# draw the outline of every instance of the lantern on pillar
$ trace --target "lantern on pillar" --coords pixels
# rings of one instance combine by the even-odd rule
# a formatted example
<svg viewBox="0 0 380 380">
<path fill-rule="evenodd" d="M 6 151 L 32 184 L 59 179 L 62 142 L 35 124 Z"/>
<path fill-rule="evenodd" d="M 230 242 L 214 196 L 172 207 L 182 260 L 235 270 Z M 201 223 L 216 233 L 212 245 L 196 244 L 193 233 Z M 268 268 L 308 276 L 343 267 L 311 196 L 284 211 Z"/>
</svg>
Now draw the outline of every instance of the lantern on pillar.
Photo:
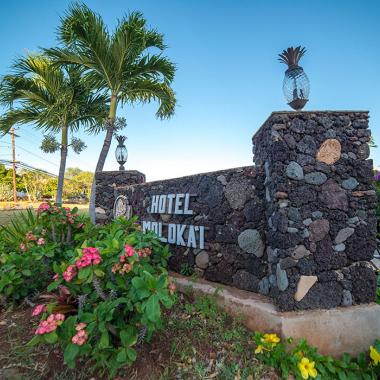
<svg viewBox="0 0 380 380">
<path fill-rule="evenodd" d="M 308 100 L 310 88 L 309 80 L 303 69 L 299 64 L 300 60 L 307 51 L 304 47 L 299 46 L 295 48 L 291 47 L 279 54 L 279 61 L 288 65 L 288 69 L 286 70 L 283 85 L 283 92 L 289 106 L 296 110 L 300 110 L 304 107 Z"/>
<path fill-rule="evenodd" d="M 119 135 L 115 137 L 118 142 L 118 144 L 115 151 L 115 155 L 116 159 L 120 166 L 119 165 L 119 170 L 125 170 L 124 166 L 123 166 L 126 162 L 128 157 L 128 153 L 127 149 L 124 144 L 124 143 L 127 138 L 128 137 L 124 136 Z"/>
</svg>

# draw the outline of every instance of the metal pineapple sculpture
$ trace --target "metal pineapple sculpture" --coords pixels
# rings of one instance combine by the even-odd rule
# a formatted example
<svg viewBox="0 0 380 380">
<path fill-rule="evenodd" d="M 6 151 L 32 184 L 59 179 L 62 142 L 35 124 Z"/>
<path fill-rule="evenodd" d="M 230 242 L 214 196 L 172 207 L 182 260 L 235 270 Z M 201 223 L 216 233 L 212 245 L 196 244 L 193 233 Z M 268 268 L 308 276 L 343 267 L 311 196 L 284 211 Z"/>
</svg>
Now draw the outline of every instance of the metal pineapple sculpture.
<svg viewBox="0 0 380 380">
<path fill-rule="evenodd" d="M 299 46 L 295 48 L 291 47 L 279 54 L 279 61 L 288 65 L 288 69 L 286 70 L 283 85 L 283 91 L 288 105 L 295 110 L 300 110 L 304 107 L 308 100 L 310 88 L 309 80 L 303 69 L 299 64 L 299 62 L 306 52 L 304 47 Z"/>
</svg>

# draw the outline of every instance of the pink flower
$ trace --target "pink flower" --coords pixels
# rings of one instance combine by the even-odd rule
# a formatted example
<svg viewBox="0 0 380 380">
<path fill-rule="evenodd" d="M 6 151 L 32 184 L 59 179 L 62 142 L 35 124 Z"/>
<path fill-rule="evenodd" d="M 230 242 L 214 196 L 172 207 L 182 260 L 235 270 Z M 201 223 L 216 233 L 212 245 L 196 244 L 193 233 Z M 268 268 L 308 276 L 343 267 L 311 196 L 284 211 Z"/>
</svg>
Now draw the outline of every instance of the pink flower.
<svg viewBox="0 0 380 380">
<path fill-rule="evenodd" d="M 79 323 L 78 325 L 77 323 L 76 330 L 77 331 L 79 331 L 85 329 L 87 325 L 86 323 Z"/>
<path fill-rule="evenodd" d="M 169 283 L 168 287 L 169 291 L 169 292 L 172 296 L 176 291 L 176 287 L 175 283 L 171 283 L 173 282 Z"/>
<path fill-rule="evenodd" d="M 88 339 L 88 335 L 86 331 L 82 329 L 81 328 L 72 338 L 72 343 L 77 344 L 75 345 L 80 345 L 80 346 L 84 344 L 87 340 Z"/>
<path fill-rule="evenodd" d="M 94 247 L 86 247 L 82 249 L 82 257 L 77 260 L 75 264 L 79 269 L 82 268 L 86 267 L 92 264 L 94 265 L 98 265 L 101 261 L 101 257 L 98 249 Z"/>
<path fill-rule="evenodd" d="M 125 244 L 124 249 L 125 249 L 125 253 L 130 257 L 134 255 L 134 251 L 133 247 L 129 246 L 131 245 Z"/>
<path fill-rule="evenodd" d="M 26 235 L 26 239 L 30 241 L 36 241 L 37 239 L 37 237 L 31 232 L 33 231 L 29 231 Z"/>
<path fill-rule="evenodd" d="M 66 317 L 62 314 L 58 313 L 59 314 L 51 314 L 47 319 L 40 322 L 38 327 L 36 331 L 35 332 L 36 335 L 40 335 L 52 332 L 56 330 L 58 326 L 62 324 L 65 318 Z"/>
<path fill-rule="evenodd" d="M 77 270 L 75 266 L 73 265 L 69 265 L 66 269 L 63 274 L 65 281 L 69 282 L 76 276 L 77 272 Z"/>
<path fill-rule="evenodd" d="M 24 243 L 20 243 L 19 247 L 22 252 L 26 252 L 27 251 L 27 247 Z"/>
<path fill-rule="evenodd" d="M 40 204 L 40 205 L 37 210 L 38 213 L 41 213 L 48 210 L 50 207 L 51 206 L 47 203 L 44 203 Z"/>
<path fill-rule="evenodd" d="M 53 277 L 53 280 L 58 280 L 59 278 L 59 274 L 55 274 Z"/>
<path fill-rule="evenodd" d="M 45 244 L 45 239 L 41 237 L 41 239 L 40 237 L 37 241 L 37 245 L 41 245 L 40 246 Z"/>
<path fill-rule="evenodd" d="M 35 307 L 32 312 L 32 316 L 37 316 L 47 311 L 46 305 L 44 304 L 40 304 L 36 306 Z"/>
</svg>

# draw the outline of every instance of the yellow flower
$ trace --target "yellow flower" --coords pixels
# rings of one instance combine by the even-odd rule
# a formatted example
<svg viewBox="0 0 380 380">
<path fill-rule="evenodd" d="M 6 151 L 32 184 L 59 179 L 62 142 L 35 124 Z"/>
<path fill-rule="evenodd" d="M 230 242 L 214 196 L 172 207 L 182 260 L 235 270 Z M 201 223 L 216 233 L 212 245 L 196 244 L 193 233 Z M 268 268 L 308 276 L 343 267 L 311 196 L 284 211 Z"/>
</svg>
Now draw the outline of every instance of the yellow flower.
<svg viewBox="0 0 380 380">
<path fill-rule="evenodd" d="M 273 344 L 271 345 L 274 346 L 278 343 L 280 342 L 280 338 L 275 334 L 264 334 L 264 339 L 263 337 L 262 341 L 269 344 Z"/>
<path fill-rule="evenodd" d="M 380 355 L 378 351 L 372 346 L 370 346 L 370 356 L 373 361 L 375 365 L 376 367 L 380 361 Z"/>
<path fill-rule="evenodd" d="M 302 378 L 306 380 L 307 378 L 308 380 L 309 376 L 313 378 L 317 377 L 317 370 L 313 367 L 315 366 L 315 362 L 314 361 L 310 361 L 308 358 L 304 357 L 298 364 L 298 367 L 300 371 Z"/>
<path fill-rule="evenodd" d="M 258 345 L 255 351 L 254 352 L 255 354 L 259 354 L 263 352 L 264 347 L 262 345 Z"/>
</svg>

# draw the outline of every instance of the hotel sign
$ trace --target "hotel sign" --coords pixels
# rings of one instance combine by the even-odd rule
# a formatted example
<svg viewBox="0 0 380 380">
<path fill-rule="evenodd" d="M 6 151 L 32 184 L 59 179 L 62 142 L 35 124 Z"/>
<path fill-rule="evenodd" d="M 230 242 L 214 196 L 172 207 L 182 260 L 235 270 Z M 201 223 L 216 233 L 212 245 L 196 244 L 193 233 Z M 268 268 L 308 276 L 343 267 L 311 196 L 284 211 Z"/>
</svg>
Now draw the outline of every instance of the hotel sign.
<svg viewBox="0 0 380 380">
<path fill-rule="evenodd" d="M 142 220 L 142 228 L 144 232 L 149 230 L 155 232 L 160 238 L 161 242 L 187 247 L 203 249 L 204 247 L 204 237 L 205 227 L 201 226 L 182 224 Z M 190 207 L 190 201 L 192 197 L 196 197 L 196 195 L 185 193 L 181 193 L 177 194 L 168 194 L 152 195 L 150 205 L 147 210 L 148 214 L 185 215 L 194 215 L 193 211 Z"/>
</svg>

